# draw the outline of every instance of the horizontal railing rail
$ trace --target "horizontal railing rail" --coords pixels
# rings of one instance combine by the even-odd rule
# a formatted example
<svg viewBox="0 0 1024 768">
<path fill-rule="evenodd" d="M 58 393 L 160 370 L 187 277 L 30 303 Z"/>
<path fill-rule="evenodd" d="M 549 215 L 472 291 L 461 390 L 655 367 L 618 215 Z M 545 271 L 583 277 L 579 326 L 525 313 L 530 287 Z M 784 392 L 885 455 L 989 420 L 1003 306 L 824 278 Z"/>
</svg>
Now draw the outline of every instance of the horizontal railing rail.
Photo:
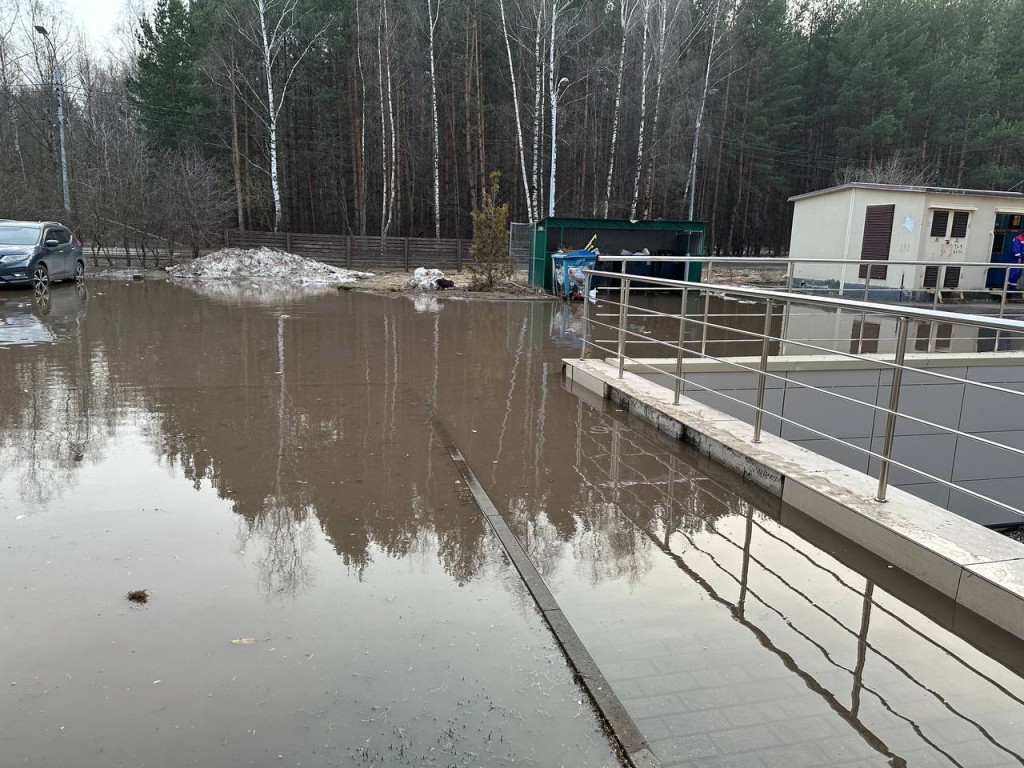
<svg viewBox="0 0 1024 768">
<path fill-rule="evenodd" d="M 859 294 L 867 301 L 873 291 L 898 292 L 910 299 L 919 292 L 930 293 L 933 308 L 938 307 L 944 293 L 981 292 L 999 298 L 998 316 L 1004 317 L 1011 293 L 1024 299 L 1024 277 L 1017 287 L 1011 288 L 1010 270 L 1024 266 L 1010 262 L 987 262 L 939 259 L 928 260 L 917 259 L 860 260 L 837 258 L 746 257 L 723 257 L 634 254 L 598 254 L 598 261 L 620 263 L 625 274 L 629 264 L 657 263 L 697 264 L 703 267 L 700 282 L 713 283 L 713 272 L 724 267 L 733 270 L 739 267 L 779 271 L 780 285 L 788 291 L 799 289 L 800 293 Z M 911 268 L 921 271 L 922 281 L 920 285 L 887 285 L 885 276 L 876 276 L 876 271 L 888 267 Z M 959 272 L 954 286 L 945 285 L 947 269 L 974 270 L 987 274 L 979 286 L 961 288 Z M 797 272 L 801 266 L 827 266 L 832 268 L 831 279 L 820 277 L 801 278 L 802 285 L 796 286 Z M 1003 270 L 1002 283 L 997 287 L 988 287 L 987 272 L 992 269 Z M 923 281 L 929 270 L 934 270 L 930 285 Z M 854 277 L 848 282 L 847 272 L 854 269 Z M 640 275 L 632 275 L 640 283 Z"/>
<path fill-rule="evenodd" d="M 952 436 L 968 444 L 996 450 L 1024 468 L 1024 449 L 981 434 L 957 428 L 899 406 L 903 373 L 908 369 L 935 382 L 959 385 L 976 391 L 1008 398 L 1015 403 L 1012 411 L 1024 412 L 1024 393 L 1003 382 L 976 381 L 949 373 L 930 370 L 905 362 L 910 321 L 985 329 L 996 338 L 1019 340 L 1024 351 L 1024 323 L 1020 320 L 826 296 L 637 275 L 599 270 L 586 270 L 587 295 L 592 295 L 591 283 L 599 278 L 602 310 L 592 311 L 589 302 L 584 303 L 584 335 L 581 356 L 600 350 L 615 362 L 621 379 L 628 363 L 643 371 L 669 377 L 673 387 L 673 401 L 678 405 L 684 381 L 696 391 L 715 392 L 715 396 L 753 413 L 753 442 L 760 442 L 764 417 L 769 415 L 778 421 L 780 435 L 785 425 L 801 433 L 838 444 L 879 464 L 877 500 L 885 502 L 891 469 L 896 468 L 1024 520 L 1019 501 L 996 498 L 954 481 L 952 468 L 949 479 L 892 454 L 898 420 L 920 430 Z M 797 306 L 814 308 L 820 311 L 887 318 L 895 327 L 892 356 L 887 357 L 817 344 L 785 333 L 773 333 L 772 323 Z M 769 369 L 772 344 L 779 350 L 797 348 L 863 362 L 891 374 L 888 404 L 864 400 L 826 386 L 817 386 Z M 874 428 L 866 446 L 838 436 L 797 417 L 765 410 L 765 392 L 769 381 L 817 393 L 833 402 L 863 408 L 886 419 L 881 447 L 876 450 Z M 684 377 L 683 359 L 711 360 L 756 379 L 755 404 Z M 764 304 L 763 329 L 759 330 L 712 321 L 708 308 L 713 295 Z M 634 281 L 650 288 L 681 293 L 678 313 L 636 304 L 631 293 Z M 759 355 L 742 359 L 709 352 L 707 342 L 708 328 L 733 336 L 727 341 L 759 345 Z M 667 370 L 667 364 L 627 350 L 638 348 L 671 351 L 675 370 Z M 678 324 L 678 331 L 669 338 L 663 325 L 659 336 L 656 325 L 646 322 L 657 318 Z M 700 343 L 686 337 L 690 325 L 701 327 Z M 697 315 L 689 313 L 689 298 L 697 294 Z M 598 330 L 607 330 L 613 339 L 598 338 Z M 1019 363 L 1024 371 L 1024 354 Z"/>
</svg>

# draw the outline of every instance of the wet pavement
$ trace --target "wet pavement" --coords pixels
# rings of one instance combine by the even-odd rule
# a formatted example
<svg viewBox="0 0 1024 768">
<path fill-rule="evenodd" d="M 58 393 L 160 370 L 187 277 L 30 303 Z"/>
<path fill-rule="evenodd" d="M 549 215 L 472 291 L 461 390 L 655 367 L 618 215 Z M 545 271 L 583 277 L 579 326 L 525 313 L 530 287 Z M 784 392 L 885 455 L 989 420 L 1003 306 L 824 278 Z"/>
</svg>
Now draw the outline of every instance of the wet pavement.
<svg viewBox="0 0 1024 768">
<path fill-rule="evenodd" d="M 613 766 L 619 760 L 556 643 L 451 463 L 430 418 L 435 411 L 664 765 L 695 766 L 1024 766 L 1024 691 L 1018 649 L 985 626 L 967 641 L 947 631 L 949 606 L 890 569 L 607 405 L 587 403 L 562 387 L 559 360 L 572 353 L 580 308 L 544 302 L 473 302 L 273 289 L 95 281 L 83 291 L 59 285 L 43 310 L 25 292 L 0 292 L 0 763 L 13 766 L 206 765 Z M 124 599 L 133 588 L 149 590 L 145 606 Z"/>
</svg>

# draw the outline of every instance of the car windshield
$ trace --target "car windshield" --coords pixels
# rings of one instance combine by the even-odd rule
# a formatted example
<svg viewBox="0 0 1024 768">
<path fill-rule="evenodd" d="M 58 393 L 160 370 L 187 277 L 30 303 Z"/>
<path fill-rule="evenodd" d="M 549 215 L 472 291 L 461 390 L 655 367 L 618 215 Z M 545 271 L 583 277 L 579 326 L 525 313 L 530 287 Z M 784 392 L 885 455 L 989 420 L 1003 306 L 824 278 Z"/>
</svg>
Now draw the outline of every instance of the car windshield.
<svg viewBox="0 0 1024 768">
<path fill-rule="evenodd" d="M 0 224 L 0 245 L 35 245 L 38 241 L 40 230 L 39 226 L 11 225 L 4 225 Z"/>
</svg>

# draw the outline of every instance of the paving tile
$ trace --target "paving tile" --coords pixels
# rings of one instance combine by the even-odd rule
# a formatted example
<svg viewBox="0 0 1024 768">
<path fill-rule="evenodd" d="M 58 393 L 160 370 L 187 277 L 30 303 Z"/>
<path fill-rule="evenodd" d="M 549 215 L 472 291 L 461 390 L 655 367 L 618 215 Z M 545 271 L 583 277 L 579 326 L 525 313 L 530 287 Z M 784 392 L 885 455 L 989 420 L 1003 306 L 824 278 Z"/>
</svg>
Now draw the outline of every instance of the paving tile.
<svg viewBox="0 0 1024 768">
<path fill-rule="evenodd" d="M 639 719 L 635 721 L 639 730 L 649 743 L 659 740 L 669 738 L 675 735 L 670 728 L 666 720 L 658 717 Z"/>
<path fill-rule="evenodd" d="M 823 768 L 831 764 L 828 758 L 814 743 L 808 742 L 801 744 L 785 744 L 758 750 L 759 759 L 765 768 Z"/>
<path fill-rule="evenodd" d="M 685 707 L 677 695 L 663 695 L 661 696 L 652 696 L 630 699 L 624 702 L 627 710 L 634 719 L 640 719 L 668 715 L 686 711 Z"/>
<path fill-rule="evenodd" d="M 674 737 L 656 741 L 651 743 L 651 748 L 656 756 L 665 761 L 688 761 L 698 758 L 710 757 L 718 754 L 713 744 L 708 736 L 703 734 L 693 734 L 685 736 Z"/>
<path fill-rule="evenodd" d="M 721 755 L 691 760 L 685 763 L 686 768 L 765 768 L 757 753 L 747 753 L 745 754 Z"/>
<path fill-rule="evenodd" d="M 686 671 L 669 674 L 643 678 L 639 680 L 640 688 L 648 695 L 655 695 L 669 693 L 675 693 L 688 694 L 701 688 L 696 682 L 691 674 Z"/>
<path fill-rule="evenodd" d="M 809 717 L 794 718 L 771 723 L 767 726 L 775 735 L 781 743 L 797 743 L 818 741 L 825 738 L 838 736 L 848 731 L 835 716 L 827 716 L 822 714 Z"/>
<path fill-rule="evenodd" d="M 616 681 L 624 679 L 638 678 L 659 675 L 658 671 L 650 659 L 627 659 L 625 660 L 601 664 L 602 671 L 610 681 Z"/>
<path fill-rule="evenodd" d="M 733 664 L 723 664 L 722 666 L 701 670 L 695 670 L 692 675 L 697 684 L 707 687 L 720 686 L 729 684 L 746 682 L 754 679 L 749 671 L 741 666 Z"/>
<path fill-rule="evenodd" d="M 777 737 L 764 725 L 755 725 L 714 732 L 709 735 L 717 750 L 723 754 L 752 751 L 774 746 L 779 743 Z"/>
<path fill-rule="evenodd" d="M 708 710 L 689 712 L 667 717 L 664 720 L 671 734 L 675 736 L 685 736 L 700 733 L 708 733 L 713 731 L 732 728 L 733 726 L 720 710 Z"/>
<path fill-rule="evenodd" d="M 771 723 L 789 719 L 789 715 L 775 702 L 756 702 L 754 703 L 745 703 L 724 708 L 720 710 L 732 726 L 742 726 L 765 723 Z"/>
<path fill-rule="evenodd" d="M 837 763 L 859 759 L 868 756 L 878 754 L 863 738 L 855 733 L 850 732 L 846 734 L 833 736 L 823 739 L 818 742 L 819 747 L 833 760 Z"/>
</svg>

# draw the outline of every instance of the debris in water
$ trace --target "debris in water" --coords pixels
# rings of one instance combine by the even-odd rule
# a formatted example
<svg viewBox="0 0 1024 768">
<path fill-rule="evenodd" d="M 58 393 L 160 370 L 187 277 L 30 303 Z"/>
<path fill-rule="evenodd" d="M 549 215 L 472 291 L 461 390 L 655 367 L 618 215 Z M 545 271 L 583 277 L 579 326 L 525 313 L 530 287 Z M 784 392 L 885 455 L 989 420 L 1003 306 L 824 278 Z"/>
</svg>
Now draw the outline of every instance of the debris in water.
<svg viewBox="0 0 1024 768">
<path fill-rule="evenodd" d="M 129 601 L 139 604 L 144 604 L 148 602 L 149 598 L 148 590 L 144 589 L 140 589 L 138 590 L 133 590 L 128 592 L 126 596 Z"/>
<path fill-rule="evenodd" d="M 231 643 L 237 645 L 250 645 L 255 643 L 255 637 L 244 637 L 242 638 L 236 638 L 231 640 Z"/>
</svg>

